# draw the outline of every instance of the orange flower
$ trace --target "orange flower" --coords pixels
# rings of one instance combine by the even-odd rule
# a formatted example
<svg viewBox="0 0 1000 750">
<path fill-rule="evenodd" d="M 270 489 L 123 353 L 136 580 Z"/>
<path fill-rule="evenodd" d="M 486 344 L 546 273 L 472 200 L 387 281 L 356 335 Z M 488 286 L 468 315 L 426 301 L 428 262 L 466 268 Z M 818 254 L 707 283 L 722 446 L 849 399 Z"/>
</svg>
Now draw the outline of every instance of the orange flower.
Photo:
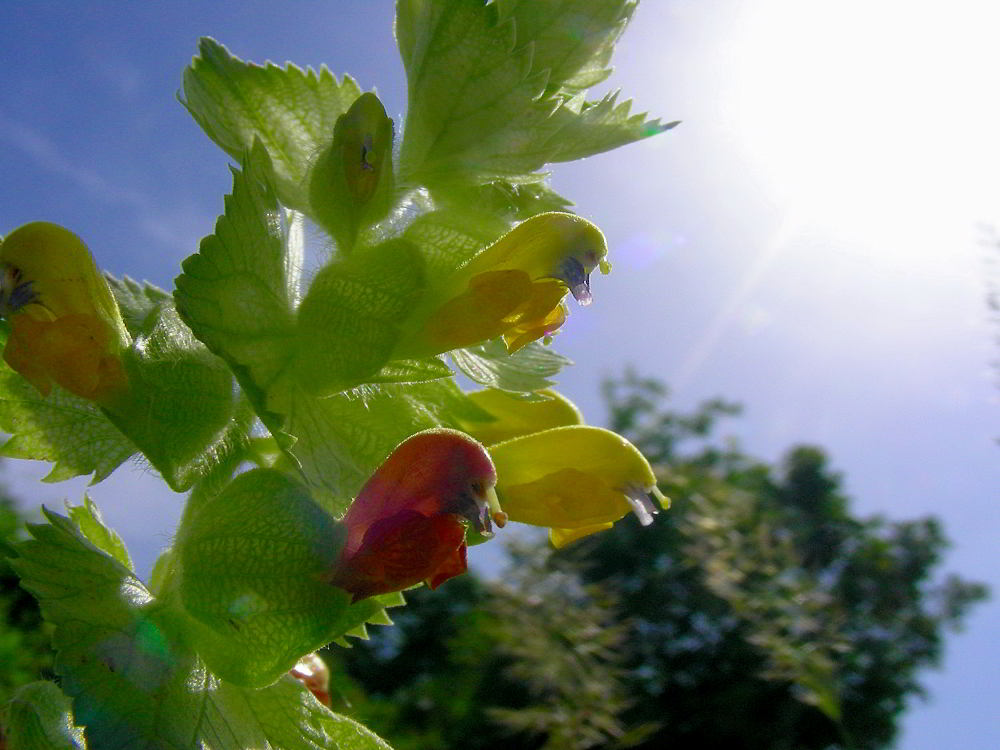
<svg viewBox="0 0 1000 750">
<path fill-rule="evenodd" d="M 120 354 L 131 342 L 112 294 L 83 242 L 72 232 L 53 224 L 37 222 L 19 227 L 3 240 L 0 251 L 3 275 L 0 284 L 0 314 L 11 319 L 11 329 L 3 355 L 5 361 L 46 396 L 54 382 L 70 392 L 103 405 L 112 404 L 127 388 L 127 381 Z"/>
<path fill-rule="evenodd" d="M 351 593 L 352 601 L 404 589 L 425 581 L 432 589 L 466 570 L 465 520 L 483 535 L 492 533 L 491 520 L 502 526 L 505 521 L 493 490 L 497 475 L 489 456 L 481 445 L 462 433 L 444 429 L 434 429 L 414 435 L 398 446 L 366 483 L 346 513 L 343 522 L 347 530 L 346 540 L 330 582 Z"/>
</svg>

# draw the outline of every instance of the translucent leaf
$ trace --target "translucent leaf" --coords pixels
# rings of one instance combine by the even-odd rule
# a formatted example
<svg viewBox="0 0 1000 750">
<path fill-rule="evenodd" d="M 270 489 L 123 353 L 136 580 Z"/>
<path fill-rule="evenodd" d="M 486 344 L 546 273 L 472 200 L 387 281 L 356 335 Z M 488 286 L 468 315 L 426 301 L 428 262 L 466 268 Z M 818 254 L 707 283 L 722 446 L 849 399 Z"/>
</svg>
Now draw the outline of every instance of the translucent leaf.
<svg viewBox="0 0 1000 750">
<path fill-rule="evenodd" d="M 395 385 L 366 386 L 325 398 L 314 398 L 292 383 L 269 394 L 268 407 L 286 416 L 288 430 L 298 438 L 288 451 L 300 464 L 303 473 L 312 487 L 324 490 L 329 495 L 330 509 L 335 515 L 344 512 L 347 503 L 396 445 L 417 431 L 438 426 L 457 427 L 460 415 L 483 418 L 483 412 L 470 403 L 450 378 L 405 386 Z"/>
<path fill-rule="evenodd" d="M 299 236 L 284 223 L 274 190 L 267 178 L 268 155 L 258 146 L 252 153 L 242 171 L 233 170 L 233 193 L 225 200 L 225 213 L 217 221 L 214 233 L 202 240 L 198 253 L 187 258 L 182 265 L 183 272 L 176 280 L 175 299 L 179 313 L 198 339 L 229 364 L 247 395 L 267 424 L 263 409 L 264 391 L 287 366 L 294 338 L 293 304 L 295 291 L 289 281 L 285 242 Z"/>
<path fill-rule="evenodd" d="M 508 229 L 508 223 L 497 218 L 495 214 L 479 211 L 473 208 L 459 207 L 433 211 L 417 217 L 404 232 L 403 237 L 413 242 L 419 250 L 424 262 L 426 274 L 429 280 L 444 279 L 485 247 L 495 240 Z"/>
<path fill-rule="evenodd" d="M 458 185 L 502 179 L 509 181 L 540 178 L 532 174 L 548 163 L 573 159 L 611 149 L 666 130 L 673 125 L 628 115 L 628 103 L 616 106 L 614 94 L 596 103 L 585 103 L 583 89 L 604 77 L 613 45 L 632 11 L 632 4 L 591 0 L 566 0 L 549 3 L 512 2 L 486 4 L 481 0 L 400 0 L 397 6 L 397 39 L 406 69 L 410 101 L 400 159 L 404 178 L 422 180 L 437 190 L 455 190 Z"/>
<path fill-rule="evenodd" d="M 43 681 L 26 684 L 18 689 L 6 707 L 6 741 L 11 750 L 85 750 L 86 746 L 83 729 L 75 724 L 71 702 L 54 683 Z"/>
<path fill-rule="evenodd" d="M 42 397 L 36 389 L 0 360 L 0 428 L 13 435 L 0 449 L 0 455 L 12 458 L 43 460 L 52 464 L 52 469 L 43 481 L 52 482 L 62 481 L 80 475 L 92 474 L 94 483 L 102 480 L 137 451 L 136 446 L 117 429 L 97 406 L 56 386 L 47 397 Z"/>
<path fill-rule="evenodd" d="M 618 92 L 614 92 L 595 102 L 586 102 L 580 97 L 569 102 L 554 115 L 553 121 L 560 124 L 558 131 L 549 142 L 546 160 L 552 162 L 572 161 L 616 148 L 668 130 L 678 125 L 678 121 L 662 123 L 658 120 L 647 120 L 644 113 L 630 115 L 631 101 L 617 102 Z"/>
<path fill-rule="evenodd" d="M 549 91 L 565 90 L 572 92 L 583 90 L 600 83 L 612 73 L 609 64 L 615 44 L 632 15 L 637 4 L 634 0 L 551 0 L 541 3 L 530 0 L 496 0 L 500 19 L 512 18 L 517 30 L 517 42 L 519 46 L 533 44 L 534 55 L 533 68 L 549 70 Z"/>
<path fill-rule="evenodd" d="M 374 384 L 409 383 L 415 383 L 435 380 L 452 376 L 453 372 L 449 366 L 437 356 L 423 359 L 400 359 L 391 361 L 378 372 L 367 381 Z"/>
<path fill-rule="evenodd" d="M 400 324 L 408 318 L 424 289 L 423 261 L 413 244 L 403 238 L 394 238 L 374 247 L 358 251 L 321 269 L 314 279 L 298 310 L 294 354 L 290 369 L 299 383 L 307 392 L 320 396 L 329 395 L 371 380 L 389 361 L 401 334 Z"/>
<path fill-rule="evenodd" d="M 108 274 L 104 274 L 118 305 L 127 329 L 133 337 L 146 331 L 149 317 L 158 304 L 170 300 L 169 293 L 147 282 L 140 283 L 126 276 L 119 280 Z"/>
<path fill-rule="evenodd" d="M 404 175 L 438 176 L 468 163 L 485 148 L 495 148 L 514 122 L 539 120 L 554 109 L 556 104 L 541 99 L 547 82 L 547 72 L 532 70 L 532 48 L 516 48 L 514 23 L 496 23 L 496 9 L 478 0 L 452 0 L 444 3 L 425 0 L 401 0 L 397 5 L 396 34 L 408 81 L 409 103 L 401 155 L 401 170 Z"/>
<path fill-rule="evenodd" d="M 512 354 L 507 354 L 506 346 L 500 338 L 477 346 L 452 351 L 450 355 L 456 367 L 464 374 L 475 382 L 488 387 L 524 394 L 525 398 L 544 398 L 533 393 L 553 385 L 551 378 L 566 366 L 571 365 L 572 361 L 538 342 L 532 342 Z"/>
<path fill-rule="evenodd" d="M 335 122 L 362 92 L 348 75 L 339 81 L 323 66 L 318 73 L 310 69 L 304 70 L 290 64 L 284 68 L 268 63 L 262 66 L 242 61 L 213 39 L 203 38 L 199 45 L 199 54 L 184 72 L 182 101 L 207 135 L 238 162 L 258 138 L 270 155 L 277 193 L 282 203 L 289 207 L 308 212 L 309 206 L 307 176 L 313 161 L 332 140 Z"/>
<path fill-rule="evenodd" d="M 155 310 L 149 333 L 137 336 L 131 348 L 125 352 L 124 362 L 130 385 L 127 404 L 109 416 L 113 423 L 134 442 L 175 491 L 183 491 L 244 449 L 254 413 L 234 385 L 232 374 L 224 362 L 206 349 L 182 322 L 171 304 L 162 303 Z"/>
<path fill-rule="evenodd" d="M 67 511 L 69 518 L 77 527 L 84 537 L 102 551 L 106 553 L 129 570 L 134 570 L 132 561 L 123 540 L 114 530 L 104 525 L 100 512 L 89 496 L 84 495 L 84 505 L 70 506 L 67 502 Z"/>
<path fill-rule="evenodd" d="M 237 684 L 255 687 L 268 685 L 290 669 L 300 657 L 372 621 L 387 621 L 383 607 L 403 603 L 399 595 L 369 598 L 351 606 L 349 594 L 328 582 L 343 543 L 342 528 L 313 500 L 304 486 L 271 469 L 258 469 L 240 475 L 218 494 L 203 502 L 186 516 L 173 549 L 179 563 L 175 583 L 185 610 L 198 622 L 190 631 L 189 639 L 214 673 Z"/>
<path fill-rule="evenodd" d="M 298 682 L 287 676 L 265 690 L 242 689 L 214 676 L 185 644 L 184 617 L 168 604 L 154 599 L 138 579 L 116 560 L 92 546 L 69 519 L 45 510 L 49 523 L 29 527 L 34 539 L 19 546 L 14 565 L 22 579 L 22 585 L 38 597 L 45 619 L 55 625 L 56 669 L 90 747 L 209 747 L 219 750 L 270 747 L 280 750 L 319 750 L 330 747 L 360 750 L 386 750 L 387 745 L 356 722 L 328 711 Z"/>
</svg>

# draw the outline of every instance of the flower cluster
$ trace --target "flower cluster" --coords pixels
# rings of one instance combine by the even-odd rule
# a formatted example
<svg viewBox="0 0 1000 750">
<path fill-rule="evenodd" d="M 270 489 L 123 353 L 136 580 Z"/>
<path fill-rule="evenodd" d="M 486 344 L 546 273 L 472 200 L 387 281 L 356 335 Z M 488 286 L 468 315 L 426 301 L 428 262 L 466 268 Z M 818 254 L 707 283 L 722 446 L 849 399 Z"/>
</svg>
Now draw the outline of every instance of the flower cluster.
<svg viewBox="0 0 1000 750">
<path fill-rule="evenodd" d="M 631 444 L 613 432 L 585 425 L 575 405 L 553 391 L 539 391 L 536 400 L 525 400 L 494 388 L 466 394 L 479 418 L 455 419 L 464 432 L 442 428 L 416 433 L 396 447 L 364 485 L 340 522 L 347 533 L 328 582 L 350 593 L 352 601 L 396 591 L 424 582 L 433 588 L 466 570 L 467 538 L 485 539 L 508 520 L 549 528 L 551 542 L 558 547 L 607 528 L 631 511 L 646 525 L 665 503 L 649 464 Z M 582 305 L 591 302 L 589 275 L 596 268 L 608 271 L 604 236 L 590 222 L 570 214 L 548 212 L 521 223 L 438 281 L 405 322 L 399 356 L 428 355 L 501 337 L 511 353 L 558 328 L 565 319 L 564 297 L 571 293 Z M 0 246 L 2 269 L 0 312 L 11 321 L 3 359 L 45 395 L 53 383 L 107 408 L 119 402 L 130 389 L 121 354 L 132 343 L 115 301 L 84 243 L 74 234 L 54 224 L 33 223 L 13 231 Z"/>
</svg>

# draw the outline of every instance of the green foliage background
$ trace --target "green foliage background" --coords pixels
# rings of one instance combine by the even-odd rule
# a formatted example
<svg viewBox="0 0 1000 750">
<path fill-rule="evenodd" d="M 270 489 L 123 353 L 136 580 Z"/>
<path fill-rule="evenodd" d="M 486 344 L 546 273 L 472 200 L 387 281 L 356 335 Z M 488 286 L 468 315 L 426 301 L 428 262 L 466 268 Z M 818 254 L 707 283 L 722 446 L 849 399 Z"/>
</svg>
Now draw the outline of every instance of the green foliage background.
<svg viewBox="0 0 1000 750">
<path fill-rule="evenodd" d="M 948 544 L 935 518 L 900 521 L 856 518 L 822 449 L 806 446 L 792 447 L 778 466 L 755 460 L 720 436 L 718 421 L 740 411 L 735 405 L 718 399 L 687 415 L 665 408 L 663 384 L 631 374 L 604 385 L 612 427 L 633 440 L 653 460 L 673 506 L 648 529 L 630 520 L 555 554 L 537 542 L 515 547 L 507 573 L 494 581 L 468 577 L 445 585 L 441 597 L 415 593 L 396 627 L 349 651 L 326 654 L 341 672 L 341 704 L 396 741 L 397 747 L 556 748 L 620 747 L 883 748 L 891 746 L 903 710 L 921 691 L 918 674 L 938 662 L 946 632 L 958 628 L 971 606 L 987 595 L 984 585 L 939 573 L 940 559 Z"/>
</svg>

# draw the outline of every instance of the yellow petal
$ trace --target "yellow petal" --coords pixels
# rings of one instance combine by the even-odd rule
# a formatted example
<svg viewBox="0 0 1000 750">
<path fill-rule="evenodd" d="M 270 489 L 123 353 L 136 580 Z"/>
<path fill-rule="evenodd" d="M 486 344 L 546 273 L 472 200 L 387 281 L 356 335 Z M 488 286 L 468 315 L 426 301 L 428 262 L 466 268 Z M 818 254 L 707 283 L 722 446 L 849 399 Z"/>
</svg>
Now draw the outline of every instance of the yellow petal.
<svg viewBox="0 0 1000 750">
<path fill-rule="evenodd" d="M 510 520 L 544 527 L 577 528 L 612 522 L 624 516 L 629 510 L 624 493 L 610 486 L 600 477 L 592 473 L 575 468 L 560 468 L 531 482 L 512 485 L 502 479 L 502 474 L 498 473 L 499 483 L 497 488 L 502 507 Z"/>
<path fill-rule="evenodd" d="M 554 428 L 505 441 L 488 448 L 497 470 L 497 494 L 510 520 L 554 528 L 553 540 L 563 543 L 603 528 L 632 510 L 643 524 L 649 523 L 660 505 L 665 507 L 665 501 L 656 488 L 654 475 L 647 461 L 633 445 L 619 435 L 604 429 L 580 425 Z"/>
<path fill-rule="evenodd" d="M 549 532 L 550 543 L 557 549 L 563 548 L 573 542 L 592 534 L 611 529 L 614 523 L 610 523 L 599 524 L 572 529 L 551 528 Z"/>
<path fill-rule="evenodd" d="M 517 309 L 531 299 L 533 286 L 527 274 L 518 270 L 484 272 L 472 278 L 464 291 L 441 306 L 428 319 L 423 329 L 417 336 L 425 341 L 434 352 L 448 351 L 498 337 L 513 325 L 508 318 L 517 315 Z"/>
<path fill-rule="evenodd" d="M 105 322 L 123 347 L 128 346 L 130 339 L 111 291 L 96 265 L 87 247 L 78 236 L 63 227 L 45 222 L 35 222 L 20 227 L 9 234 L 0 245 L 0 261 L 19 270 L 23 281 L 30 283 L 36 302 L 25 306 L 23 311 L 38 320 L 52 320 L 61 316 L 76 313 L 92 315 Z"/>
<path fill-rule="evenodd" d="M 54 382 L 75 394 L 108 406 L 127 389 L 127 379 L 121 361 L 121 353 L 131 342 L 113 295 L 85 245 L 75 234 L 54 224 L 37 222 L 20 227 L 5 238 L 0 246 L 0 262 L 4 263 L 2 312 L 11 318 L 11 330 L 3 355 L 5 361 L 46 396 Z"/>
<path fill-rule="evenodd" d="M 461 425 L 467 433 L 488 446 L 520 436 L 556 427 L 583 423 L 582 415 L 573 403 L 553 390 L 547 389 L 537 392 L 544 400 L 528 401 L 498 389 L 486 389 L 466 394 L 475 405 L 493 417 L 493 421 L 466 421 Z"/>
<path fill-rule="evenodd" d="M 532 280 L 548 277 L 561 279 L 564 263 L 568 259 L 575 259 L 588 274 L 595 268 L 606 264 L 607 244 L 601 231 L 589 221 L 573 214 L 553 212 L 541 214 L 524 221 L 473 258 L 461 271 L 467 276 L 489 270 L 519 269 L 527 272 Z"/>
<path fill-rule="evenodd" d="M 512 484 L 530 482 L 558 469 L 573 466 L 601 477 L 611 486 L 619 487 L 631 483 L 646 487 L 655 486 L 655 475 L 642 454 L 628 440 L 613 432 L 599 427 L 575 425 L 552 429 L 500 443 L 490 448 L 499 473 L 503 466 L 503 481 Z"/>
<path fill-rule="evenodd" d="M 127 388 L 127 379 L 120 358 L 108 349 L 109 330 L 96 316 L 84 314 L 69 314 L 51 321 L 34 319 L 29 315 L 17 315 L 12 322 L 10 335 L 3 354 L 4 360 L 44 395 L 50 392 L 52 382 L 81 397 L 101 403 L 108 402 Z"/>
<path fill-rule="evenodd" d="M 545 279 L 533 283 L 530 297 L 517 308 L 506 320 L 508 327 L 504 330 L 503 335 L 508 352 L 513 353 L 524 346 L 544 336 L 552 334 L 565 322 L 567 315 L 562 300 L 566 293 L 566 287 L 562 282 L 554 279 Z"/>
</svg>

